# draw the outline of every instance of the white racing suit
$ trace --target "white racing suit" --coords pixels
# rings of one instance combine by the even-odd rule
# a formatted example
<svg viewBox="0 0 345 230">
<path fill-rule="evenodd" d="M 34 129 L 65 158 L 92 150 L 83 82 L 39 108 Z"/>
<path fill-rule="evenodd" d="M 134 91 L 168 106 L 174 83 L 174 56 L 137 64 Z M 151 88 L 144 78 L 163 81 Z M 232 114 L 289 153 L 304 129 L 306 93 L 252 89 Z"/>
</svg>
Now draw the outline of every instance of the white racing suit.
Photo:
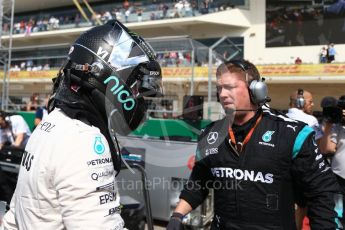
<svg viewBox="0 0 345 230">
<path fill-rule="evenodd" d="M 69 118 L 59 109 L 55 109 L 35 129 L 27 145 L 22 159 L 17 186 L 8 211 L 4 218 L 4 229 L 22 229 L 26 230 L 51 229 L 57 230 L 64 229 L 93 229 L 112 230 L 123 229 L 124 223 L 120 215 L 120 205 L 115 182 L 115 171 L 113 166 L 108 144 L 105 138 L 96 127 L 88 125 L 78 120 Z"/>
</svg>

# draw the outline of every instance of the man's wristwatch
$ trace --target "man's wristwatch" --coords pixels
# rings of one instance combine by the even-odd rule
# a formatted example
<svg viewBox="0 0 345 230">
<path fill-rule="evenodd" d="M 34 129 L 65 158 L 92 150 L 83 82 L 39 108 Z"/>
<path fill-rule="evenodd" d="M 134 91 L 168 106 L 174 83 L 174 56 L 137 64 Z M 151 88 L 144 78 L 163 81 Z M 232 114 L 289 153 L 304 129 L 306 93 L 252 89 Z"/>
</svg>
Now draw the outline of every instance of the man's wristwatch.
<svg viewBox="0 0 345 230">
<path fill-rule="evenodd" d="M 167 230 L 184 230 L 183 223 L 182 225 L 182 220 L 184 215 L 180 213 L 176 212 L 174 212 L 171 217 L 167 227 Z"/>
<path fill-rule="evenodd" d="M 183 214 L 177 212 L 173 212 L 172 216 L 170 217 L 179 218 L 182 222 L 182 220 L 184 216 Z"/>
</svg>

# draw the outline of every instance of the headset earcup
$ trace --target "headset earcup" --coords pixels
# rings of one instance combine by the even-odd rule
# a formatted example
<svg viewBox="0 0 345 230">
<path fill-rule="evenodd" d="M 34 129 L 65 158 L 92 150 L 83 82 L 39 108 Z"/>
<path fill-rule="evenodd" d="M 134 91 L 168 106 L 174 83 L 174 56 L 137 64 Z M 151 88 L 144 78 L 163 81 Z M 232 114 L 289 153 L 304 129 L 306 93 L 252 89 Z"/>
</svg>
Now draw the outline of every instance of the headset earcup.
<svg viewBox="0 0 345 230">
<path fill-rule="evenodd" d="M 305 103 L 304 98 L 300 97 L 296 99 L 296 107 L 300 109 L 302 109 L 303 108 Z"/>
<path fill-rule="evenodd" d="M 259 105 L 265 103 L 268 97 L 268 89 L 266 83 L 262 81 L 253 80 L 250 84 L 249 87 L 250 94 L 252 102 Z"/>
</svg>

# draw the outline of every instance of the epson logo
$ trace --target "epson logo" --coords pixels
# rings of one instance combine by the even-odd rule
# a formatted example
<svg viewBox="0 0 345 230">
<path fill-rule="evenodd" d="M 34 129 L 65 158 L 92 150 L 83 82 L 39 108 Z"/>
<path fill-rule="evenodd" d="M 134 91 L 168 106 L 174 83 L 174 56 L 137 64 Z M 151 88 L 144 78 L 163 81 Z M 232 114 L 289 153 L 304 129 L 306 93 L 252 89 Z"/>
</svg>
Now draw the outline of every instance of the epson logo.
<svg viewBox="0 0 345 230">
<path fill-rule="evenodd" d="M 100 201 L 100 205 L 107 204 L 105 203 L 111 202 L 116 200 L 116 193 L 114 192 L 109 192 L 109 193 L 99 196 Z"/>
<path fill-rule="evenodd" d="M 213 176 L 220 178 L 233 178 L 237 180 L 240 180 L 258 182 L 270 184 L 274 183 L 273 182 L 273 177 L 274 175 L 270 173 L 264 174 L 261 172 L 257 172 L 257 173 L 252 170 L 250 171 L 246 170 L 236 169 L 222 167 L 218 167 L 216 168 L 211 168 L 211 173 L 212 171 Z"/>
<path fill-rule="evenodd" d="M 111 76 L 104 80 L 104 84 L 108 84 L 111 80 L 112 81 L 114 82 L 114 86 L 111 89 L 111 93 L 112 91 L 113 95 L 117 95 L 117 99 L 124 107 L 124 109 L 128 111 L 133 109 L 135 105 L 135 100 L 132 98 L 126 98 L 131 95 L 130 94 L 127 90 L 124 89 L 124 85 L 120 85 L 120 83 L 119 79 L 115 76 Z"/>
</svg>

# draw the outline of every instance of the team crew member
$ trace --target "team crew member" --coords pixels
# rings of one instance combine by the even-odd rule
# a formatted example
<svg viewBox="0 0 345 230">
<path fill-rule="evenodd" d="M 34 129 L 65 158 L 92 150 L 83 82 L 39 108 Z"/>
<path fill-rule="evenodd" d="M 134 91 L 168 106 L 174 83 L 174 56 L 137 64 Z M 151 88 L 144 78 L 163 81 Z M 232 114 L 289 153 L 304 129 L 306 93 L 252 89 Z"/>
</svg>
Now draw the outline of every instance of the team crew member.
<svg viewBox="0 0 345 230">
<path fill-rule="evenodd" d="M 17 186 L 10 205 L 10 211 L 6 213 L 4 220 L 5 229 L 98 229 L 107 230 L 124 228 L 124 223 L 120 215 L 119 197 L 115 184 L 115 177 L 120 169 L 120 163 L 119 149 L 116 139 L 116 133 L 127 134 L 138 126 L 145 116 L 146 109 L 143 96 L 162 96 L 160 65 L 155 61 L 155 55 L 151 47 L 139 36 L 131 32 L 118 21 L 112 20 L 103 25 L 95 27 L 82 34 L 72 45 L 68 55 L 68 59 L 54 83 L 54 92 L 49 104 L 49 114 L 36 128 L 27 144 L 21 165 Z"/>
<path fill-rule="evenodd" d="M 0 111 L 0 149 L 5 145 L 11 145 L 15 147 L 24 149 L 31 134 L 31 132 L 27 124 L 21 115 L 10 115 L 3 111 Z"/>
<path fill-rule="evenodd" d="M 260 229 L 296 229 L 294 213 L 294 190 L 301 190 L 310 204 L 308 214 L 312 229 L 336 229 L 341 226 L 338 218 L 342 211 L 335 201 L 340 200 L 339 189 L 335 177 L 329 167 L 323 159 L 315 143 L 313 130 L 303 123 L 288 118 L 269 109 L 261 110 L 261 104 L 267 101 L 267 89 L 265 83 L 261 81 L 258 71 L 254 65 L 247 61 L 235 60 L 220 65 L 217 70 L 217 84 L 220 101 L 227 115 L 224 119 L 215 122 L 208 126 L 201 135 L 198 145 L 196 156 L 196 162 L 191 174 L 190 178 L 180 196 L 180 200 L 166 229 L 182 229 L 181 221 L 185 215 L 202 203 L 208 193 L 208 188 L 214 188 L 214 210 L 215 214 L 211 229 L 244 229 L 249 230 Z"/>
<path fill-rule="evenodd" d="M 320 126 L 317 119 L 312 115 L 314 103 L 312 94 L 308 91 L 301 89 L 299 89 L 291 93 L 288 113 L 286 115 L 290 118 L 303 122 L 309 125 L 315 132 L 315 138 L 318 143 L 323 134 L 322 133 Z M 297 194 L 296 201 L 298 205 L 296 212 L 296 217 L 297 229 L 302 229 L 302 224 L 308 228 L 308 219 L 306 218 L 307 212 L 306 201 L 301 194 Z"/>
<path fill-rule="evenodd" d="M 47 108 L 50 96 L 48 94 L 45 99 L 44 106 L 42 106 L 38 107 L 35 113 L 35 117 L 34 122 L 35 128 L 48 114 L 48 110 Z"/>
<path fill-rule="evenodd" d="M 300 121 L 304 122 L 314 129 L 315 133 L 315 139 L 318 140 L 322 137 L 322 132 L 319 124 L 316 118 L 312 115 L 313 109 L 314 104 L 312 94 L 308 91 L 302 89 L 298 89 L 298 90 L 293 92 L 290 96 L 290 103 L 289 105 L 290 107 L 287 114 L 286 115 L 290 118 Z"/>
<path fill-rule="evenodd" d="M 332 170 L 336 175 L 337 179 L 342 191 L 344 197 L 345 193 L 345 108 L 344 110 L 345 103 L 345 94 L 338 99 L 338 105 L 343 105 L 337 110 L 341 110 L 341 116 L 340 121 L 335 121 L 332 119 L 325 119 L 324 128 L 324 135 L 321 139 L 320 144 L 320 148 L 326 156 L 329 156 L 331 160 L 331 166 Z M 344 215 L 342 221 L 343 225 L 345 224 Z M 345 204 L 343 201 L 343 208 Z"/>
</svg>

